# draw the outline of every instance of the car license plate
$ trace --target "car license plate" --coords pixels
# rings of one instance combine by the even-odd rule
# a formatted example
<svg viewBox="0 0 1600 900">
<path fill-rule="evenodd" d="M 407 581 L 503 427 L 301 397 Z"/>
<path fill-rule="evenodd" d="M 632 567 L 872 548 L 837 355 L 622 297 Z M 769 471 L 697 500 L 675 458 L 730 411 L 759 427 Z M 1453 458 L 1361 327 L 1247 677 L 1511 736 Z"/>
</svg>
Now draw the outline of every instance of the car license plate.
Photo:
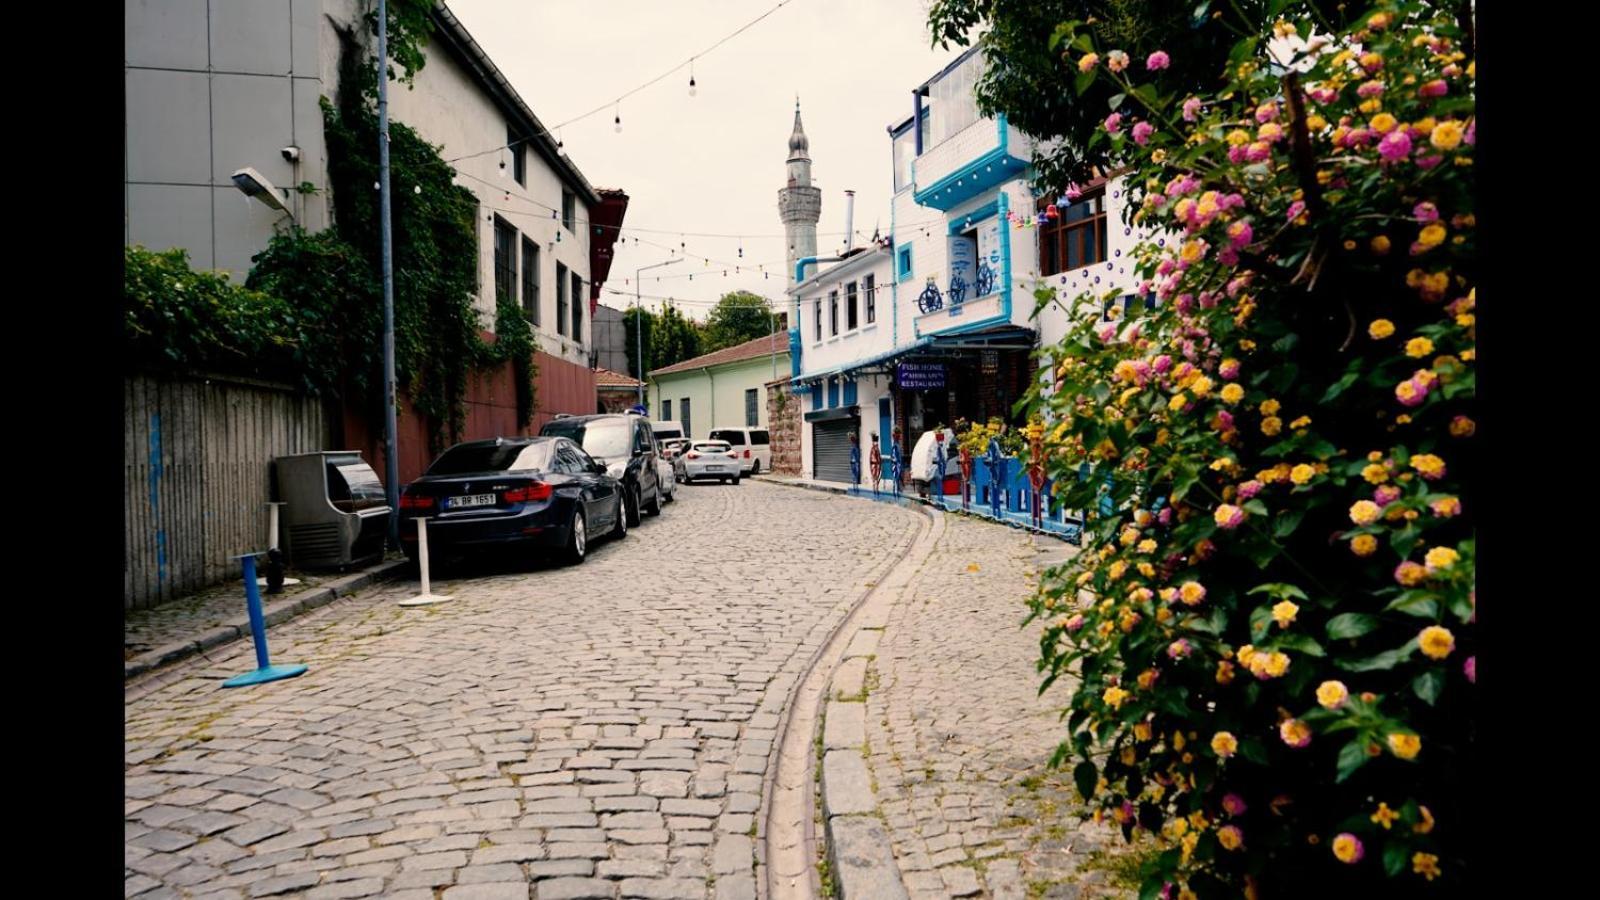
<svg viewBox="0 0 1600 900">
<path fill-rule="evenodd" d="M 707 471 L 716 472 L 724 471 L 724 467 L 717 465 L 709 465 L 705 467 Z"/>
<path fill-rule="evenodd" d="M 447 502 L 447 508 L 456 509 L 490 506 L 497 505 L 497 494 L 481 494 L 479 495 L 467 495 L 450 498 Z"/>
</svg>

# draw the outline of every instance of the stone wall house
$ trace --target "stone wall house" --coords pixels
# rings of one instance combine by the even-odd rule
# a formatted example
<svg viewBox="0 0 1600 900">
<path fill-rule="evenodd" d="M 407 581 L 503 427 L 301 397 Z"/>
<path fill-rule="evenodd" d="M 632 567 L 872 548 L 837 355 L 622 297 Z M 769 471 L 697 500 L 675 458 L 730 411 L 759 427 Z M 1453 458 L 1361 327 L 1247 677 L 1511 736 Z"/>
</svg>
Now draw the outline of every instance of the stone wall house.
<svg viewBox="0 0 1600 900">
<path fill-rule="evenodd" d="M 771 455 L 771 470 L 774 474 L 796 476 L 801 474 L 802 456 L 801 433 L 801 402 L 794 394 L 790 378 L 786 377 L 765 384 Z"/>
</svg>

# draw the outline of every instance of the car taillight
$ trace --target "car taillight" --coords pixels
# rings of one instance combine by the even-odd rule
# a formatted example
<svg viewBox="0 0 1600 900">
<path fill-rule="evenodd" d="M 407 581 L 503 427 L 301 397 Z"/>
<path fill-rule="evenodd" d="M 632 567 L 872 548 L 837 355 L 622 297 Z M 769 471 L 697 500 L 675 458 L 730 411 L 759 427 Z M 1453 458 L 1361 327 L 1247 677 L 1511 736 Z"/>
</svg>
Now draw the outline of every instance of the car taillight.
<svg viewBox="0 0 1600 900">
<path fill-rule="evenodd" d="M 404 490 L 400 499 L 400 508 L 405 509 L 432 509 L 436 503 L 435 498 L 430 496 L 411 494 L 409 485 Z"/>
<path fill-rule="evenodd" d="M 504 500 L 509 503 L 536 502 L 550 499 L 554 489 L 550 484 L 542 482 L 533 482 L 523 487 L 515 488 L 505 491 L 503 495 Z"/>
<path fill-rule="evenodd" d="M 747 449 L 744 452 L 744 458 L 748 459 L 751 458 L 751 451 Z"/>
<path fill-rule="evenodd" d="M 691 459 L 697 459 L 702 455 L 695 451 L 691 451 L 686 454 L 686 458 Z"/>
</svg>

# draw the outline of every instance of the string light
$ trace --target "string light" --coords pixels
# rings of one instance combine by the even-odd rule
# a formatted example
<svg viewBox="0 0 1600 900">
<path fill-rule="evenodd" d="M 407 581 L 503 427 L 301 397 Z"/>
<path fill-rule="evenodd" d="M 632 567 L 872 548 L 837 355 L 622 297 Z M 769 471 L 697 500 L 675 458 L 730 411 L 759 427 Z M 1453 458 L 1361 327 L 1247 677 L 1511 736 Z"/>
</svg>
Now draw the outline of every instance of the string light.
<svg viewBox="0 0 1600 900">
<path fill-rule="evenodd" d="M 692 97 L 697 95 L 696 79 L 694 73 L 694 58 L 690 59 L 690 75 L 688 95 Z"/>
<path fill-rule="evenodd" d="M 620 134 L 622 131 L 622 126 L 620 118 L 620 104 L 617 103 L 615 119 L 615 132 Z"/>
</svg>

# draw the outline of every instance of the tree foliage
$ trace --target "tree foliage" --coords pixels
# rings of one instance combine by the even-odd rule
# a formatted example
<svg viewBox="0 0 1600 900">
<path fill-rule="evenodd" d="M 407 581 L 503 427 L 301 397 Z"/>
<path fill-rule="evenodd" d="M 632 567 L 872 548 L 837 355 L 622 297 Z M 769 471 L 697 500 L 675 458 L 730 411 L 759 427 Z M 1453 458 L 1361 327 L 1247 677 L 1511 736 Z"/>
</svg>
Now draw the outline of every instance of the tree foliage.
<svg viewBox="0 0 1600 900">
<path fill-rule="evenodd" d="M 711 352 L 769 335 L 775 330 L 772 306 L 768 298 L 746 291 L 733 291 L 723 295 L 711 310 L 703 327 L 703 341 L 702 352 Z"/>
</svg>

